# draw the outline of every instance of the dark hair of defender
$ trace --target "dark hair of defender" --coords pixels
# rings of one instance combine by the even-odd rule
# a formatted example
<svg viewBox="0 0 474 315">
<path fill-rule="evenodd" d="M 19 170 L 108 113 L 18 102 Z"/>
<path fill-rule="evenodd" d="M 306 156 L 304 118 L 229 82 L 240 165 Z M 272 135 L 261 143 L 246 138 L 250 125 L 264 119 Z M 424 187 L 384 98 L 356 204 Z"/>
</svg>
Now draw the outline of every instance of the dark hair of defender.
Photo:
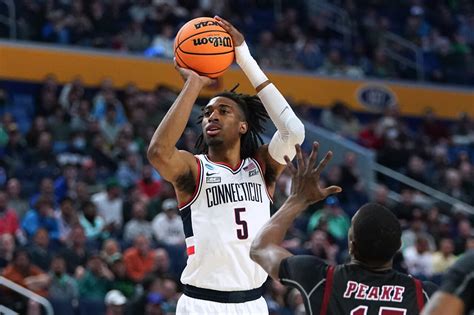
<svg viewBox="0 0 474 315">
<path fill-rule="evenodd" d="M 354 218 L 352 226 L 353 237 L 355 244 L 355 258 L 362 262 L 370 264 L 382 264 L 391 260 L 400 248 L 401 244 L 401 226 L 396 216 L 388 208 L 376 203 L 368 203 L 360 208 L 357 215 Z"/>
</svg>

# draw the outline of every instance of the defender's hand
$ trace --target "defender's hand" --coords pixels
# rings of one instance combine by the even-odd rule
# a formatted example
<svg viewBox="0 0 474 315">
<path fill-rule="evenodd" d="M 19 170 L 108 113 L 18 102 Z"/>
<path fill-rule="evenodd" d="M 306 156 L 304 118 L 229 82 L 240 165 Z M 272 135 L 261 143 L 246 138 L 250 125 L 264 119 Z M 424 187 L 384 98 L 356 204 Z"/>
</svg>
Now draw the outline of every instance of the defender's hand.
<svg viewBox="0 0 474 315">
<path fill-rule="evenodd" d="M 319 186 L 320 175 L 332 157 L 332 153 L 330 150 L 315 168 L 318 152 L 319 143 L 314 142 L 311 154 L 307 159 L 304 160 L 300 145 L 295 145 L 296 151 L 297 166 L 295 167 L 287 156 L 284 157 L 292 176 L 291 196 L 307 205 L 315 203 L 324 199 L 330 195 L 338 193 L 342 191 L 341 187 L 337 186 L 332 186 L 324 188 Z"/>
<path fill-rule="evenodd" d="M 218 16 L 215 16 L 214 19 L 216 19 L 219 25 L 223 28 L 231 35 L 234 45 L 234 47 L 240 46 L 244 41 L 244 36 L 229 22 L 222 18 Z"/>
</svg>

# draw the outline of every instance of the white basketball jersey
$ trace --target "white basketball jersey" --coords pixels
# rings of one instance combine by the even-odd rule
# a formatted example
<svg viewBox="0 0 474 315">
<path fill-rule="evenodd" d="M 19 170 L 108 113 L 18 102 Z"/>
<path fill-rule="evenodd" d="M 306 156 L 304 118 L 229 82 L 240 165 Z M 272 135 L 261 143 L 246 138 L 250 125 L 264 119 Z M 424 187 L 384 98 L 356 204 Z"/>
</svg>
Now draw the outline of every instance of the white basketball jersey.
<svg viewBox="0 0 474 315">
<path fill-rule="evenodd" d="M 182 283 L 202 288 L 223 291 L 237 291 L 254 289 L 260 287 L 267 278 L 266 272 L 257 264 L 250 259 L 249 255 L 251 243 L 260 229 L 270 219 L 270 198 L 267 191 L 261 168 L 255 159 L 247 158 L 234 170 L 225 164 L 211 162 L 205 155 L 197 155 L 199 179 L 194 196 L 189 203 L 180 206 L 180 213 L 182 217 L 186 238 L 186 243 L 188 255 L 187 264 L 181 276 Z"/>
</svg>

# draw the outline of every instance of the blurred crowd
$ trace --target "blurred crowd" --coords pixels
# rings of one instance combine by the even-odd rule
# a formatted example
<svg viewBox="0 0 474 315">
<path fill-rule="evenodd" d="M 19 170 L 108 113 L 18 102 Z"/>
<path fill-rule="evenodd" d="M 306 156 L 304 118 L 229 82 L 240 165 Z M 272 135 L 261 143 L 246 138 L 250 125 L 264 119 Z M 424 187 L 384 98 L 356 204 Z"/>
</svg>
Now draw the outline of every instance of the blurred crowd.
<svg viewBox="0 0 474 315">
<path fill-rule="evenodd" d="M 321 74 L 337 76 L 418 79 L 420 75 L 412 65 L 417 62 L 423 66 L 422 74 L 427 80 L 435 82 L 474 85 L 474 4 L 468 0 L 410 0 L 396 1 L 370 0 L 338 0 L 329 2 L 344 10 L 342 15 L 336 10 L 320 5 L 323 1 L 285 0 L 276 2 L 264 0 L 202 0 L 198 1 L 180 0 L 96 0 L 92 1 L 74 0 L 17 0 L 18 38 L 23 39 L 61 44 L 111 49 L 172 59 L 174 35 L 183 24 L 193 17 L 221 15 L 233 23 L 243 32 L 254 55 L 262 66 L 283 69 L 299 69 Z M 421 52 L 418 56 L 411 50 L 397 42 L 387 39 L 386 32 L 390 32 L 417 45 Z M 0 27 L 0 36 L 6 37 L 8 32 Z"/>
<path fill-rule="evenodd" d="M 176 91 L 161 85 L 152 91 L 140 91 L 132 82 L 119 91 L 108 78 L 97 88 L 86 88 L 79 77 L 62 86 L 53 75 L 46 77 L 33 97 L 35 111 L 27 122 L 6 90 L 0 89 L 0 271 L 1 275 L 48 298 L 60 315 L 75 311 L 79 314 L 173 314 L 180 294 L 179 276 L 186 262 L 183 228 L 172 186 L 161 179 L 146 159 L 146 148 L 156 127 L 177 95 Z M 283 245 L 294 253 L 315 255 L 332 263 L 341 263 L 347 260 L 347 234 L 351 218 L 359 206 L 368 201 L 375 201 L 385 205 L 397 214 L 403 226 L 403 247 L 395 262 L 396 268 L 422 278 L 438 282 L 444 270 L 454 262 L 457 255 L 474 248 L 473 217 L 465 214 L 461 206 L 433 203 L 420 193 L 382 178 L 374 193 L 369 193 L 365 179 L 357 166 L 357 155 L 348 152 L 340 165 L 331 165 L 322 180 L 327 184 L 341 185 L 343 192 L 309 208 L 294 224 Z M 472 190 L 474 126 L 469 116 L 464 115 L 454 122 L 441 121 L 430 110 L 423 121 L 411 122 L 394 109 L 376 116 L 364 117 L 354 114 L 344 103 L 337 103 L 325 110 L 313 112 L 312 108 L 294 104 L 300 116 L 313 117 L 313 122 L 377 151 L 379 162 L 467 202 L 471 202 Z M 303 302 L 298 292 L 287 288 L 274 281 L 268 281 L 265 296 L 272 314 L 304 314 Z M 39 314 L 39 305 L 8 292 L 1 291 L 0 302 L 22 313 Z M 289 193 L 290 179 L 286 172 L 277 181 L 273 210 L 277 209 Z M 200 129 L 191 121 L 177 147 L 192 151 Z M 389 197 L 389 189 L 401 194 L 398 202 Z"/>
</svg>

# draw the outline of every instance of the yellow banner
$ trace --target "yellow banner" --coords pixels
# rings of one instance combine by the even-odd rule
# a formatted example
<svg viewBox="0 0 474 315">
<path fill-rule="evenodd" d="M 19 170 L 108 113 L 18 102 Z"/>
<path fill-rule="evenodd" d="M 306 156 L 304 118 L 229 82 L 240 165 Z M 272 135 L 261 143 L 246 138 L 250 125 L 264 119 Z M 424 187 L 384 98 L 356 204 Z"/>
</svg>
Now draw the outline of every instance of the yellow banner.
<svg viewBox="0 0 474 315">
<path fill-rule="evenodd" d="M 0 79 L 39 82 L 48 74 L 55 74 L 61 83 L 67 82 L 77 76 L 81 77 L 87 86 L 96 86 L 105 78 L 111 78 L 118 89 L 130 82 L 134 82 L 140 89 L 151 90 L 159 84 L 166 84 L 179 89 L 182 85 L 182 81 L 170 62 L 115 53 L 102 53 L 97 51 L 65 49 L 43 45 L 25 45 L 0 42 Z M 411 84 L 392 82 L 331 78 L 298 73 L 280 72 L 267 72 L 270 78 L 285 96 L 296 102 L 304 102 L 320 107 L 327 107 L 337 100 L 345 102 L 357 111 L 379 111 L 393 104 L 398 104 L 403 115 L 422 115 L 426 107 L 431 107 L 441 116 L 453 118 L 466 111 L 474 116 L 474 89 L 448 88 L 431 85 Z M 217 86 L 203 91 L 203 95 L 210 95 L 224 89 L 230 89 L 236 82 L 241 84 L 239 91 L 249 93 L 253 91 L 247 79 L 237 67 L 232 67 L 219 81 Z"/>
</svg>

